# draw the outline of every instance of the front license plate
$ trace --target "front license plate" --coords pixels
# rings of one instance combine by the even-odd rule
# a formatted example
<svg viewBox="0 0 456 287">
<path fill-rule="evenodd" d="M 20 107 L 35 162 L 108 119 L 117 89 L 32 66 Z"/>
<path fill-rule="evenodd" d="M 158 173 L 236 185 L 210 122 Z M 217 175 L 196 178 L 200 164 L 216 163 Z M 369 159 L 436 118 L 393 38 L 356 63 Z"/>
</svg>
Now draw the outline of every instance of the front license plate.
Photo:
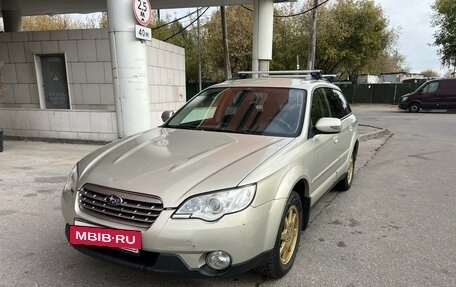
<svg viewBox="0 0 456 287">
<path fill-rule="evenodd" d="M 124 249 L 124 250 L 137 253 L 141 247 L 142 240 L 140 231 L 126 230 L 114 229 L 91 226 L 86 226 L 72 225 L 70 228 L 70 244 L 83 245 L 98 246 L 116 248 Z"/>
</svg>

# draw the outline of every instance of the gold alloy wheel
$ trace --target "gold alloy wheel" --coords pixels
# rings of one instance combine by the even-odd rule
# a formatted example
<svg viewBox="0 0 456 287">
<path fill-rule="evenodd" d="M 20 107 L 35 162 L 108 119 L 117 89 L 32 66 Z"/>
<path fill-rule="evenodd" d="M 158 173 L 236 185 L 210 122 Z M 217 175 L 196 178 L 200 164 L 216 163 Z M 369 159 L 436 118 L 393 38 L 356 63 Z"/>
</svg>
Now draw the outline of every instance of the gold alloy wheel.
<svg viewBox="0 0 456 287">
<path fill-rule="evenodd" d="M 280 253 L 280 260 L 283 265 L 286 265 L 291 259 L 296 248 L 297 243 L 299 226 L 300 222 L 298 209 L 295 205 L 289 206 L 289 208 L 286 216 L 284 220 L 283 229 L 281 234 Z"/>
<path fill-rule="evenodd" d="M 350 185 L 352 181 L 353 177 L 354 169 L 354 161 L 352 157 L 350 160 L 349 167 L 347 173 L 347 183 Z"/>
</svg>

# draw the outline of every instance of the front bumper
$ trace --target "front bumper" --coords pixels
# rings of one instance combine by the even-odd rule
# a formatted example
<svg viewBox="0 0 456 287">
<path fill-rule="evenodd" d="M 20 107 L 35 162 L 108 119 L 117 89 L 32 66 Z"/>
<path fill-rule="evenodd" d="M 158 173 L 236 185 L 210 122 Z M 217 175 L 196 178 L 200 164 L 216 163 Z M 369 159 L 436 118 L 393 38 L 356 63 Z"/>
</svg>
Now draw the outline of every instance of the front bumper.
<svg viewBox="0 0 456 287">
<path fill-rule="evenodd" d="M 407 110 L 409 106 L 409 102 L 403 101 L 405 102 L 400 102 L 398 106 L 398 108 L 405 110 Z"/>
<path fill-rule="evenodd" d="M 74 220 L 78 219 L 96 225 L 110 228 L 141 231 L 142 241 L 142 248 L 139 256 L 115 249 L 79 245 L 73 247 L 86 254 L 102 259 L 143 270 L 189 276 L 232 276 L 249 270 L 266 263 L 274 246 L 282 214 L 286 199 L 274 200 L 256 207 L 250 207 L 238 213 L 227 215 L 216 222 L 207 222 L 197 219 L 172 219 L 173 210 L 165 209 L 149 229 L 144 230 L 113 222 L 86 214 L 79 207 L 77 203 L 77 195 L 64 193 L 62 197 L 62 212 L 68 226 L 74 224 Z M 221 272 L 209 268 L 206 264 L 206 256 L 209 252 L 221 250 L 230 254 L 232 261 L 231 267 Z"/>
<path fill-rule="evenodd" d="M 149 272 L 153 272 L 188 277 L 225 277 L 234 276 L 248 271 L 258 266 L 266 264 L 272 254 L 272 250 L 264 252 L 247 261 L 240 264 L 233 265 L 226 270 L 220 271 L 212 269 L 206 265 L 196 269 L 188 267 L 181 257 L 175 254 L 158 253 L 141 250 L 139 255 L 132 254 L 118 249 L 92 246 L 76 245 L 71 245 L 77 250 L 87 255 L 127 267 Z M 69 242 L 69 225 L 67 224 L 65 228 L 65 234 Z"/>
</svg>

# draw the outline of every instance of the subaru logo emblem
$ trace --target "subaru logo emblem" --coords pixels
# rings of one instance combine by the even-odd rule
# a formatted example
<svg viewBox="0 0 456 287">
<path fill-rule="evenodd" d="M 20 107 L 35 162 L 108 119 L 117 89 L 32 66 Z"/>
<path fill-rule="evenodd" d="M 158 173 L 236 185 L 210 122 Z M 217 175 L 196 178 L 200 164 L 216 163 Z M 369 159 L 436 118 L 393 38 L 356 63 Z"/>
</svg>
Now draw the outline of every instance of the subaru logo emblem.
<svg viewBox="0 0 456 287">
<path fill-rule="evenodd" d="M 112 206 L 118 206 L 122 204 L 123 200 L 122 198 L 116 195 L 110 195 L 105 198 L 105 202 Z"/>
</svg>

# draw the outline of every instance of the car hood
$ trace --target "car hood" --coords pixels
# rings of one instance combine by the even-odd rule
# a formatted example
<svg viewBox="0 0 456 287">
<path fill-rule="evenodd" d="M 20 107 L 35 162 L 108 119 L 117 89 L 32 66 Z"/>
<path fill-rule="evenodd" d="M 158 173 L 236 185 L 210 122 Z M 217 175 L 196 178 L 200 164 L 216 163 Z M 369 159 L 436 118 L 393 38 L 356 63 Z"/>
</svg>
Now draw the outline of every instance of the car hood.
<svg viewBox="0 0 456 287">
<path fill-rule="evenodd" d="M 292 138 L 286 138 L 239 134 L 176 129 L 157 128 L 137 136 L 120 141 L 95 156 L 88 156 L 89 160 L 82 161 L 78 186 L 82 186 L 86 183 L 90 183 L 125 190 L 159 196 L 163 201 L 164 207 L 176 207 L 184 200 L 194 194 L 235 187 L 249 174 L 262 163 L 290 142 Z"/>
</svg>

